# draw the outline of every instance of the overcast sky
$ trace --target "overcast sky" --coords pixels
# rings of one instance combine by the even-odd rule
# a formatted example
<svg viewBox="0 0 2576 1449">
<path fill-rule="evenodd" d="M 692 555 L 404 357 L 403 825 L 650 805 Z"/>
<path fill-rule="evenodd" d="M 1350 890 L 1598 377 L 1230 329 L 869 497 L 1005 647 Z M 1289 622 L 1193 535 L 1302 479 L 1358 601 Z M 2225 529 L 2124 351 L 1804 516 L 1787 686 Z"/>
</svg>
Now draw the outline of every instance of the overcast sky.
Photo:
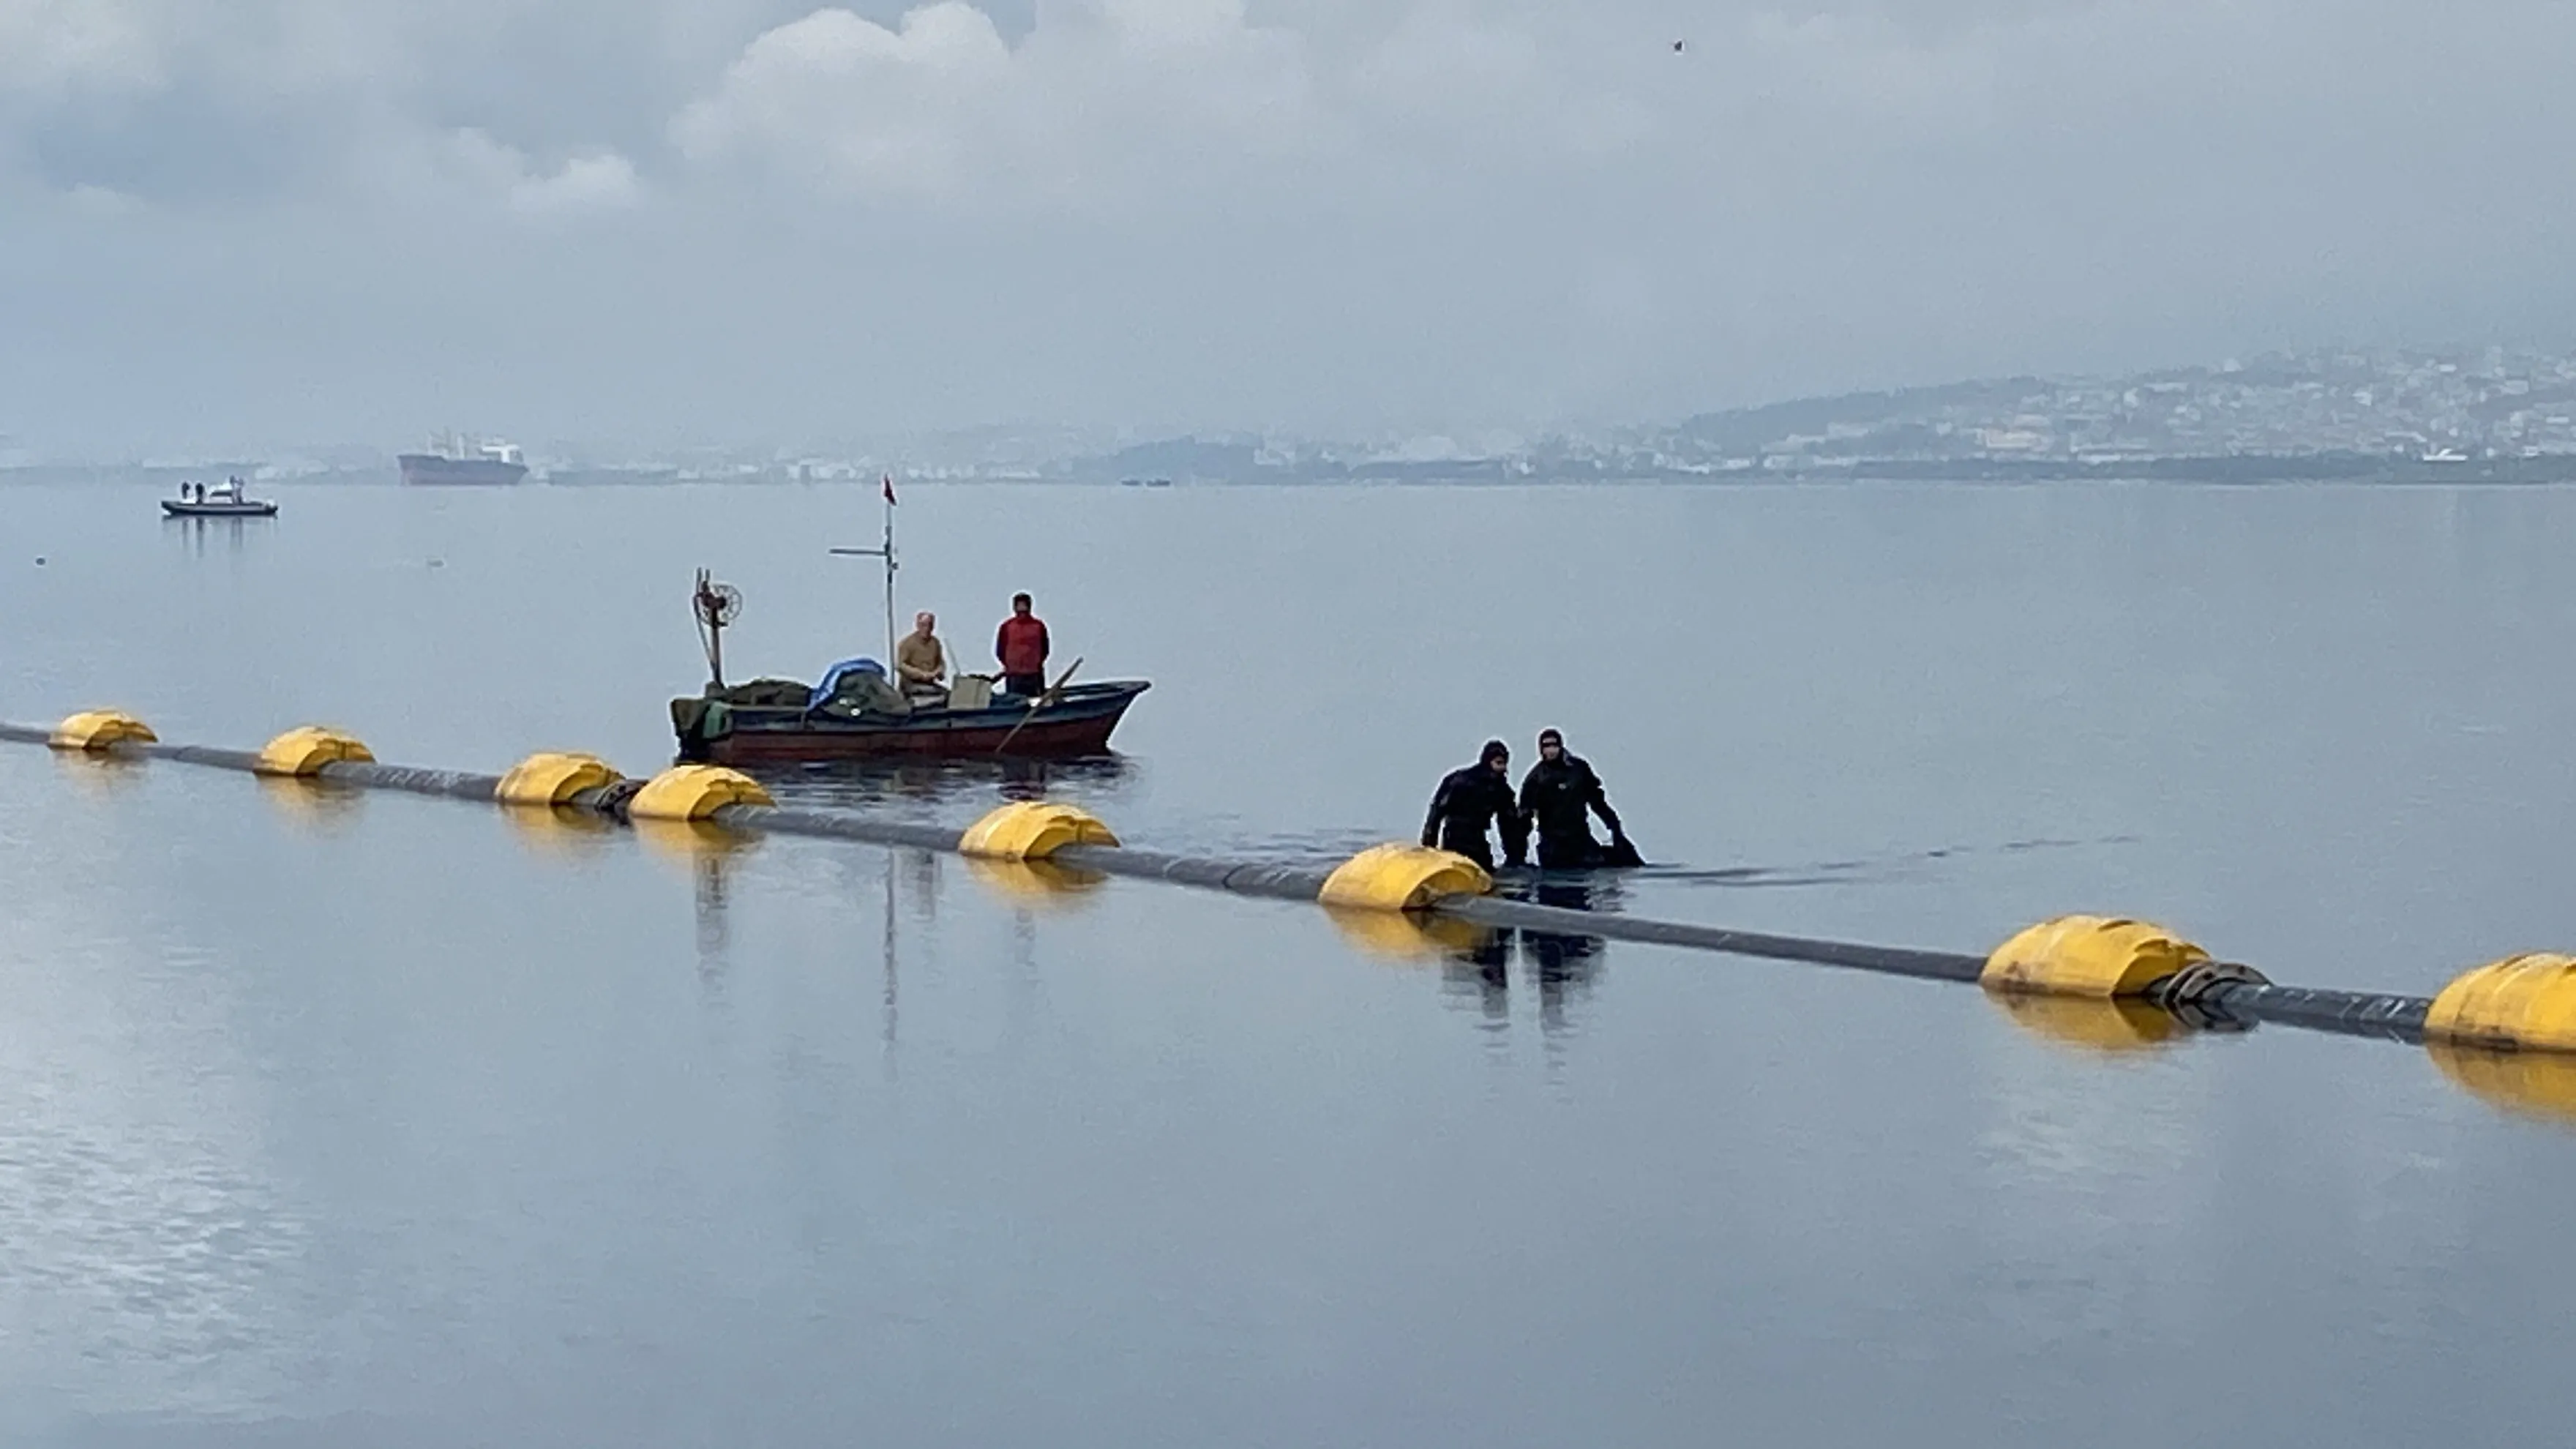
<svg viewBox="0 0 2576 1449">
<path fill-rule="evenodd" d="M 993 0 L 825 9 L 777 0 L 0 0 L 0 429 L 31 448 L 90 451 L 343 440 L 407 446 L 438 426 L 543 438 L 783 441 L 1004 421 L 1179 427 L 1472 430 L 1656 417 L 1810 392 L 2008 371 L 2108 370 L 2339 341 L 2568 340 L 2576 322 L 2575 7 L 2562 0 L 1786 0 Z"/>
</svg>

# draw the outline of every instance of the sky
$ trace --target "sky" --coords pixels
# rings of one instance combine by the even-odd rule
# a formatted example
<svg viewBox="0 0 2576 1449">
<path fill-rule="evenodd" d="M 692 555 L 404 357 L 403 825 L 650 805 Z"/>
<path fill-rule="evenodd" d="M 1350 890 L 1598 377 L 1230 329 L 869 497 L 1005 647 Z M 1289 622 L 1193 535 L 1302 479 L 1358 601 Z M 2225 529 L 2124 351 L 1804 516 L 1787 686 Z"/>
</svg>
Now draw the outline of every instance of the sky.
<svg viewBox="0 0 2576 1449">
<path fill-rule="evenodd" d="M 781 0 L 0 0 L 0 436 L 52 454 L 339 442 L 411 447 L 436 428 L 638 444 L 797 442 L 998 423 L 1325 433 L 1522 430 L 1657 418 L 1811 393 L 2013 372 L 2110 372 L 2304 345 L 2576 339 L 2575 87 L 2576 7 L 2553 0 L 1125 0 L 966 0 L 824 8 Z"/>
</svg>

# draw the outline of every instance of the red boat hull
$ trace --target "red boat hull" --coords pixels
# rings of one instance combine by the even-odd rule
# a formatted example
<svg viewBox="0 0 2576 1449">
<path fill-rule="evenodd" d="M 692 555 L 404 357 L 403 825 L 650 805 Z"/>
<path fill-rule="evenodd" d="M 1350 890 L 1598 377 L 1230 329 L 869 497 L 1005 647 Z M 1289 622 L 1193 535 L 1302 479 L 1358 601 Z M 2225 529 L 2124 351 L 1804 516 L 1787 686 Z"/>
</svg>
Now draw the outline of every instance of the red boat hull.
<svg viewBox="0 0 2576 1449">
<path fill-rule="evenodd" d="M 1034 715 L 1018 705 L 958 712 L 934 711 L 899 720 L 840 720 L 791 709 L 742 708 L 732 711 L 725 727 L 711 737 L 695 737 L 685 728 L 680 737 L 682 756 L 727 765 L 767 765 L 886 758 L 1077 758 L 1107 755 L 1111 735 L 1145 683 L 1082 686 Z"/>
<path fill-rule="evenodd" d="M 767 764 L 892 757 L 963 757 L 995 755 L 1007 744 L 1011 757 L 1064 758 L 1104 755 L 1118 720 L 1114 719 L 1028 724 L 1014 738 L 1005 727 L 930 733 L 861 734 L 829 731 L 741 730 L 709 744 L 711 762 L 729 765 Z"/>
</svg>

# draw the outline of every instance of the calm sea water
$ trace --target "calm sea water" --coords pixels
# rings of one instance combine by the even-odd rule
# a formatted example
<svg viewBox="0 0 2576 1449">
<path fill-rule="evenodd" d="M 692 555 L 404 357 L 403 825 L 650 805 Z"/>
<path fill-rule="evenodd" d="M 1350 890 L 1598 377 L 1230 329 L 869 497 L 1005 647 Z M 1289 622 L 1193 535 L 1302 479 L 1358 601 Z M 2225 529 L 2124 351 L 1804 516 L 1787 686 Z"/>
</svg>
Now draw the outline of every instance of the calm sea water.
<svg viewBox="0 0 2576 1449">
<path fill-rule="evenodd" d="M 167 764 L 120 768 L 11 747 L 0 763 L 0 1439 L 37 1444 L 2053 1444 L 2533 1442 L 2576 1406 L 2556 1367 L 2575 1274 L 2555 1235 L 2576 1179 L 2576 1125 L 2463 1088 L 2422 1050 L 2276 1030 L 2128 1042 L 2099 1020 L 2033 1024 L 1967 990 L 1626 946 L 1535 939 L 1448 957 L 1355 938 L 1319 911 L 1131 882 L 1050 893 L 942 858 L 821 843 L 549 828 L 452 802 L 320 795 Z M 1140 845 L 1301 859 L 1411 833 L 1439 772 L 1552 723 L 1597 764 L 1656 870 L 1601 900 L 1607 909 L 1960 950 L 2071 909 L 2148 915 L 2294 983 L 2426 991 L 2487 958 L 2576 943 L 2565 859 L 2576 598 L 2559 585 L 2576 492 L 2166 488 L 1084 489 L 919 486 L 902 503 L 903 609 L 936 608 L 954 653 L 980 663 L 1010 591 L 1027 587 L 1085 677 L 1151 677 L 1111 766 L 798 775 L 782 789 L 960 825 L 1014 791 L 1080 798 Z M 883 644 L 874 573 L 825 549 L 874 541 L 874 495 L 855 488 L 430 491 L 281 485 L 273 523 L 164 524 L 147 488 L 0 489 L 0 717 L 40 723 L 97 704 L 134 708 L 171 739 L 246 746 L 303 721 L 351 728 L 388 760 L 493 770 L 536 748 L 590 748 L 639 773 L 670 756 L 665 700 L 703 677 L 686 605 L 699 564 L 744 589 L 730 672 L 800 675 Z"/>
</svg>

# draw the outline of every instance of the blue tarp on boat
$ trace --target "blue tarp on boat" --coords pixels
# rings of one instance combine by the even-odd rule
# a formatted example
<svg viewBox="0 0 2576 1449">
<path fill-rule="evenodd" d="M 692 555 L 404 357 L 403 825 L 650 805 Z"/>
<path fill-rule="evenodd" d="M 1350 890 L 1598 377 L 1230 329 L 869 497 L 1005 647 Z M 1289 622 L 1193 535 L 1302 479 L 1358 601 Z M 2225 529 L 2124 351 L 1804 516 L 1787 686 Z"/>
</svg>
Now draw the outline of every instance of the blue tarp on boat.
<svg viewBox="0 0 2576 1449">
<path fill-rule="evenodd" d="M 816 709 L 835 695 L 844 677 L 853 674 L 868 674 L 883 678 L 887 676 L 884 666 L 872 658 L 855 657 L 835 663 L 828 668 L 810 696 L 807 709 Z"/>
</svg>

